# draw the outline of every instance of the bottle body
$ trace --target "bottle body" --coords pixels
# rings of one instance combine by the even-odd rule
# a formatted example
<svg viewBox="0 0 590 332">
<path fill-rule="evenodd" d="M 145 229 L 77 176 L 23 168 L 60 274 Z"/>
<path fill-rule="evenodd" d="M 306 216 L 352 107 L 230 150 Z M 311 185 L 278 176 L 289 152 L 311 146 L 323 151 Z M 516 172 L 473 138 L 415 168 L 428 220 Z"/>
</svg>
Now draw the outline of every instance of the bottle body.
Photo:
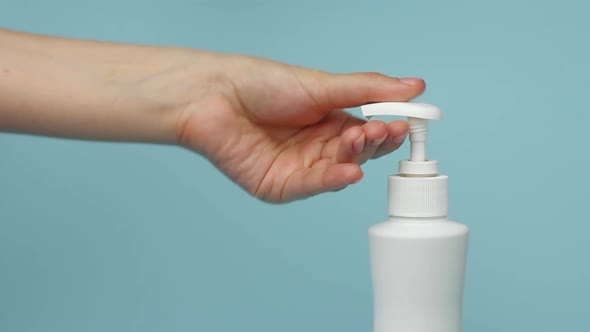
<svg viewBox="0 0 590 332">
<path fill-rule="evenodd" d="M 374 302 L 374 332 L 462 332 L 462 308 L 464 280 L 469 231 L 467 226 L 445 219 L 431 220 L 424 218 L 392 218 L 388 221 L 372 226 L 369 230 L 369 235 Z"/>
</svg>

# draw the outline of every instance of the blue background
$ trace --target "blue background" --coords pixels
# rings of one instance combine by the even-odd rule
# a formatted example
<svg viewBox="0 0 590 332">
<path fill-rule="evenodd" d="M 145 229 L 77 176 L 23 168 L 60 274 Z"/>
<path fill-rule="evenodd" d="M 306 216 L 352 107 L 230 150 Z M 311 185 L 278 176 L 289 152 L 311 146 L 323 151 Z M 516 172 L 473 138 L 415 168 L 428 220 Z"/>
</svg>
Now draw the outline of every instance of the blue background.
<svg viewBox="0 0 590 332">
<path fill-rule="evenodd" d="M 590 331 L 590 249 L 589 170 L 590 114 L 587 103 L 590 69 L 588 1 L 425 1 L 271 1 L 267 0 L 69 1 L 0 0 L 0 22 L 3 27 L 56 35 L 126 42 L 184 46 L 255 55 L 336 72 L 378 71 L 397 76 L 420 76 L 427 80 L 428 90 L 419 100 L 441 106 L 446 119 L 431 125 L 430 157 L 440 160 L 444 172 L 451 177 L 451 217 L 472 227 L 464 307 L 465 331 Z M 389 157 L 365 165 L 366 179 L 347 190 L 281 206 L 267 205 L 247 196 L 201 157 L 176 147 L 88 142 L 0 134 L 0 331 L 145 331 L 372 331 L 372 304 L 366 228 L 386 217 L 386 176 L 396 171 L 396 161 L 407 156 L 407 145 Z"/>
</svg>

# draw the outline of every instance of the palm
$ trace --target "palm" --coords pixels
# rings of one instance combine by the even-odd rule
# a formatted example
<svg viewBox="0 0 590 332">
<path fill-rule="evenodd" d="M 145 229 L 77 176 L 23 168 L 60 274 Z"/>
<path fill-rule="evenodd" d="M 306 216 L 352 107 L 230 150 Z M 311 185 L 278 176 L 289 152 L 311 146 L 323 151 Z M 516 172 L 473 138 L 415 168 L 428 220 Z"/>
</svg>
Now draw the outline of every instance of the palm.
<svg viewBox="0 0 590 332">
<path fill-rule="evenodd" d="M 365 161 L 366 157 L 360 155 L 346 159 L 338 158 L 338 149 L 342 140 L 342 134 L 346 129 L 360 125 L 363 121 L 359 120 L 340 110 L 336 110 L 331 112 L 323 119 L 316 123 L 299 128 L 279 127 L 264 127 L 258 134 L 263 137 L 262 141 L 254 140 L 243 142 L 245 148 L 238 151 L 247 151 L 256 162 L 255 166 L 250 168 L 244 179 L 252 179 L 245 183 L 248 190 L 261 199 L 274 202 L 281 201 L 287 201 L 316 194 L 324 191 L 339 189 L 349 184 L 350 180 L 355 182 L 363 175 L 354 161 L 361 163 Z"/>
</svg>

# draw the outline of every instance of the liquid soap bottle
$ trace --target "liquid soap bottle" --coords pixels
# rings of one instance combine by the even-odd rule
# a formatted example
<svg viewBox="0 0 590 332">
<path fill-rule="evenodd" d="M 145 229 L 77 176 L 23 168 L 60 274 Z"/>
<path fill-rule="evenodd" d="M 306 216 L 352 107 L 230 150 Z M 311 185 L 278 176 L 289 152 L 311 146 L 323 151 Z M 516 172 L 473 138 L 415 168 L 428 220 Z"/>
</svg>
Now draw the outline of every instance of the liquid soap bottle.
<svg viewBox="0 0 590 332">
<path fill-rule="evenodd" d="M 364 105 L 360 108 L 366 117 L 381 115 L 408 116 L 411 159 L 399 161 L 399 173 L 388 177 L 388 205 L 389 219 L 369 228 L 369 236 L 374 304 L 374 332 L 462 332 L 462 310 L 464 279 L 469 230 L 467 226 L 448 220 L 448 176 L 439 174 L 437 161 L 426 159 L 426 140 L 429 120 L 442 119 L 441 111 L 433 105 L 403 102 L 388 102 Z"/>
</svg>

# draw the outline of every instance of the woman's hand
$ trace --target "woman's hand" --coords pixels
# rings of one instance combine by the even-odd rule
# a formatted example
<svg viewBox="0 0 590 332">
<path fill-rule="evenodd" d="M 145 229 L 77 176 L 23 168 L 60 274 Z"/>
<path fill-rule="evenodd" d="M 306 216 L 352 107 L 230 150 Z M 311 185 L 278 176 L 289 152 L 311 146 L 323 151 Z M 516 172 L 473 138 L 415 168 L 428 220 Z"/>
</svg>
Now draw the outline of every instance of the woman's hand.
<svg viewBox="0 0 590 332">
<path fill-rule="evenodd" d="M 192 101 L 187 98 L 179 127 L 179 140 L 181 144 L 203 154 L 230 178 L 254 196 L 269 202 L 280 203 L 304 198 L 324 192 L 339 190 L 360 180 L 363 175 L 360 165 L 368 160 L 385 155 L 397 149 L 407 135 L 407 124 L 403 121 L 395 121 L 387 124 L 380 121 L 366 122 L 347 113 L 341 109 L 379 101 L 407 101 L 422 93 L 425 86 L 421 79 L 397 79 L 374 73 L 334 74 L 243 56 L 208 54 L 216 59 L 202 62 L 212 65 L 213 73 L 206 80 L 209 84 L 204 93 L 195 93 L 199 97 Z M 198 68 L 196 76 L 203 76 Z"/>
<path fill-rule="evenodd" d="M 369 159 L 380 157 L 397 149 L 407 134 L 407 125 L 402 120 L 387 124 L 379 121 L 365 122 L 346 113 L 341 109 L 379 101 L 408 101 L 424 91 L 424 82 L 419 79 L 397 79 L 374 73 L 332 74 L 251 57 L 223 54 L 187 49 L 117 44 L 42 36 L 0 29 L 0 130 L 33 134 L 99 140 L 169 143 L 177 143 L 204 155 L 230 178 L 254 196 L 269 202 L 286 202 L 343 188 L 362 179 L 361 164 Z"/>
</svg>

